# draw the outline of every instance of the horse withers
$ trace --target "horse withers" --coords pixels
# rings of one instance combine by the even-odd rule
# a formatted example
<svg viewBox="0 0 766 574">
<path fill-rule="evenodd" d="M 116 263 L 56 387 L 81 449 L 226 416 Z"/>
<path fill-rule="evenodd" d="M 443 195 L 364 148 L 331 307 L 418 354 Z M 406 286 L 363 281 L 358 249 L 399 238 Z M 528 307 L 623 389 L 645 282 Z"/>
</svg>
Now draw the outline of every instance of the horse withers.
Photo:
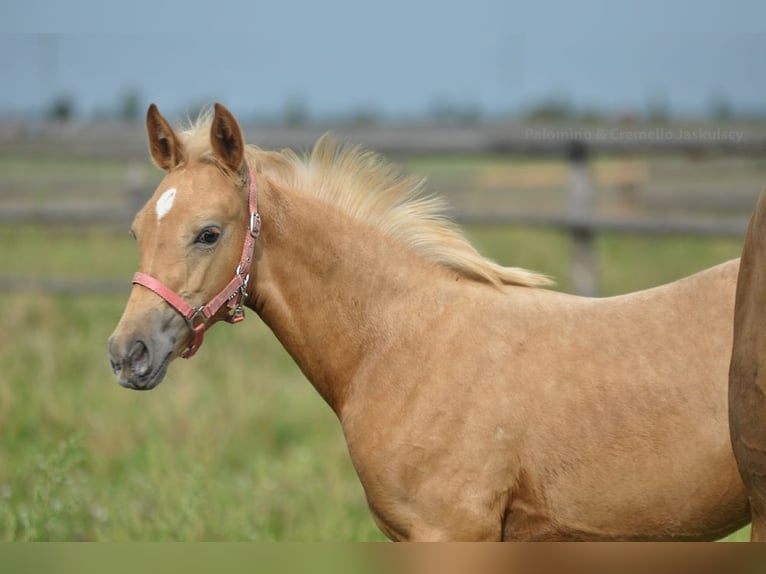
<svg viewBox="0 0 766 574">
<path fill-rule="evenodd" d="M 656 289 L 605 299 L 582 298 L 544 289 L 548 278 L 523 269 L 503 267 L 482 257 L 443 215 L 440 200 L 422 193 L 423 183 L 375 155 L 322 137 L 308 158 L 246 146 L 235 117 L 220 104 L 185 131 L 176 132 L 152 105 L 146 119 L 152 159 L 168 173 L 132 223 L 141 256 L 127 307 L 109 342 L 110 360 L 122 386 L 146 390 L 160 384 L 172 359 L 198 351 L 205 330 L 219 320 L 240 321 L 243 307 L 251 307 L 270 328 L 340 420 L 351 458 L 378 526 L 395 540 L 704 540 L 722 537 L 748 522 L 748 503 L 732 452 L 727 421 L 727 386 L 737 261 L 731 261 Z"/>
</svg>

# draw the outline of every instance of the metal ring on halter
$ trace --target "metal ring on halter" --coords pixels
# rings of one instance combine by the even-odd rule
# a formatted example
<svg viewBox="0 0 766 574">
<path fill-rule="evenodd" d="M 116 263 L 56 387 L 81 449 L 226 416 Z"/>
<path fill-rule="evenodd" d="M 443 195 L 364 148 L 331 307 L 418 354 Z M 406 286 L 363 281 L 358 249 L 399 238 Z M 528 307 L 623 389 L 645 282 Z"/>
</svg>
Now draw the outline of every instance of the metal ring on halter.
<svg viewBox="0 0 766 574">
<path fill-rule="evenodd" d="M 187 323 L 189 327 L 192 331 L 196 332 L 204 327 L 207 322 L 207 319 L 204 314 L 204 307 L 198 307 L 194 309 L 194 314 L 190 317 L 186 319 Z"/>
</svg>

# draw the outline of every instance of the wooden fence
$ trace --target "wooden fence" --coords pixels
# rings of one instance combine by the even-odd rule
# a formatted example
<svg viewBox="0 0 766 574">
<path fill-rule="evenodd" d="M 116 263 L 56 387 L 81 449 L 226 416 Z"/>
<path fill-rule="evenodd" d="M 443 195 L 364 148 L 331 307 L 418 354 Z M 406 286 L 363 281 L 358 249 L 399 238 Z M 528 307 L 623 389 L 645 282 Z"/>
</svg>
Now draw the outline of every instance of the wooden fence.
<svg viewBox="0 0 766 574">
<path fill-rule="evenodd" d="M 491 129 L 480 132 L 455 128 L 439 130 L 372 130 L 353 139 L 395 155 L 457 153 L 461 154 L 508 153 L 567 155 L 569 159 L 568 205 L 566 212 L 554 214 L 512 213 L 455 213 L 455 220 L 464 224 L 540 226 L 568 232 L 571 245 L 571 283 L 573 292 L 590 296 L 598 295 L 597 258 L 594 242 L 596 235 L 602 232 L 653 235 L 744 236 L 748 219 L 726 220 L 690 218 L 648 217 L 624 219 L 599 217 L 595 208 L 594 186 L 591 181 L 589 160 L 590 152 L 609 153 L 681 152 L 766 156 L 766 130 L 742 132 L 738 138 L 731 134 L 720 134 L 718 139 L 679 140 L 668 137 L 640 138 L 636 135 L 601 139 L 595 138 L 574 139 L 530 134 L 522 135 L 522 128 L 503 132 Z M 65 208 L 4 206 L 0 212 L 0 225 L 29 224 L 105 224 L 126 225 L 147 197 L 146 184 L 130 171 L 125 183 L 128 190 L 127 201 L 119 207 Z M 44 280 L 0 277 L 0 291 L 40 291 L 60 293 L 99 293 L 125 291 L 127 286 L 109 281 L 66 281 L 51 277 Z M 321 130 L 304 130 L 296 132 L 277 132 L 266 138 L 275 148 L 283 144 L 303 149 Z M 98 157 L 100 133 L 79 139 L 79 144 L 63 153 Z M 133 157 L 136 145 L 132 132 L 120 142 L 118 155 Z M 54 130 L 42 148 L 52 150 L 61 134 Z M 29 138 L 22 138 L 13 149 L 22 154 L 28 152 Z M 0 128 L 0 150 L 11 145 Z M 142 142 L 141 155 L 147 153 Z"/>
<path fill-rule="evenodd" d="M 681 153 L 703 155 L 718 154 L 765 157 L 766 153 L 766 125 L 736 124 L 729 126 L 692 125 L 662 126 L 628 122 L 598 125 L 540 124 L 529 125 L 505 122 L 491 124 L 430 126 L 413 124 L 403 125 L 321 125 L 301 127 L 267 126 L 244 126 L 245 139 L 266 149 L 292 148 L 299 150 L 309 149 L 322 134 L 331 131 L 344 139 L 388 155 L 399 156 L 456 154 L 461 155 L 511 154 L 542 155 L 560 157 L 567 153 L 573 142 L 583 142 L 595 153 L 616 155 Z M 0 157 L 12 154 L 17 156 L 97 159 L 146 160 L 147 148 L 145 130 L 142 124 L 48 124 L 0 121 Z"/>
</svg>

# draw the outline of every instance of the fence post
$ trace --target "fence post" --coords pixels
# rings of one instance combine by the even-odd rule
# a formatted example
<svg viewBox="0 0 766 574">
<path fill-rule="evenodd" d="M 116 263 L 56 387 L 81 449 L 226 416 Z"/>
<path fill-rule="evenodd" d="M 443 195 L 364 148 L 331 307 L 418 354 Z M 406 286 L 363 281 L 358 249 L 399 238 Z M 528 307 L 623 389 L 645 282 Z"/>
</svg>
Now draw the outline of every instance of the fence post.
<svg viewBox="0 0 766 574">
<path fill-rule="evenodd" d="M 594 241 L 594 232 L 591 226 L 594 212 L 594 199 L 588 162 L 589 151 L 584 141 L 574 140 L 569 144 L 568 153 L 568 158 L 570 162 L 570 177 L 568 194 L 570 217 L 572 221 L 571 232 L 571 275 L 572 289 L 575 294 L 586 296 L 596 296 L 598 292 L 597 281 L 597 265 Z"/>
</svg>

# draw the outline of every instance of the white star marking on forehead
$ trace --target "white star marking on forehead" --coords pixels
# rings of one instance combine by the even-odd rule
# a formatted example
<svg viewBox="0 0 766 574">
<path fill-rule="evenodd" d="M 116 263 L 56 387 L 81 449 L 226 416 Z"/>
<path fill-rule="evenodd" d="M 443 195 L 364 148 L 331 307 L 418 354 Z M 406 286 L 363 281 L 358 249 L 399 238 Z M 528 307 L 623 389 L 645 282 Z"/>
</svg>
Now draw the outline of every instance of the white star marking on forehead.
<svg viewBox="0 0 766 574">
<path fill-rule="evenodd" d="M 166 214 L 170 211 L 173 206 L 176 193 L 176 188 L 170 188 L 161 195 L 157 201 L 155 208 L 158 224 Z"/>
</svg>

